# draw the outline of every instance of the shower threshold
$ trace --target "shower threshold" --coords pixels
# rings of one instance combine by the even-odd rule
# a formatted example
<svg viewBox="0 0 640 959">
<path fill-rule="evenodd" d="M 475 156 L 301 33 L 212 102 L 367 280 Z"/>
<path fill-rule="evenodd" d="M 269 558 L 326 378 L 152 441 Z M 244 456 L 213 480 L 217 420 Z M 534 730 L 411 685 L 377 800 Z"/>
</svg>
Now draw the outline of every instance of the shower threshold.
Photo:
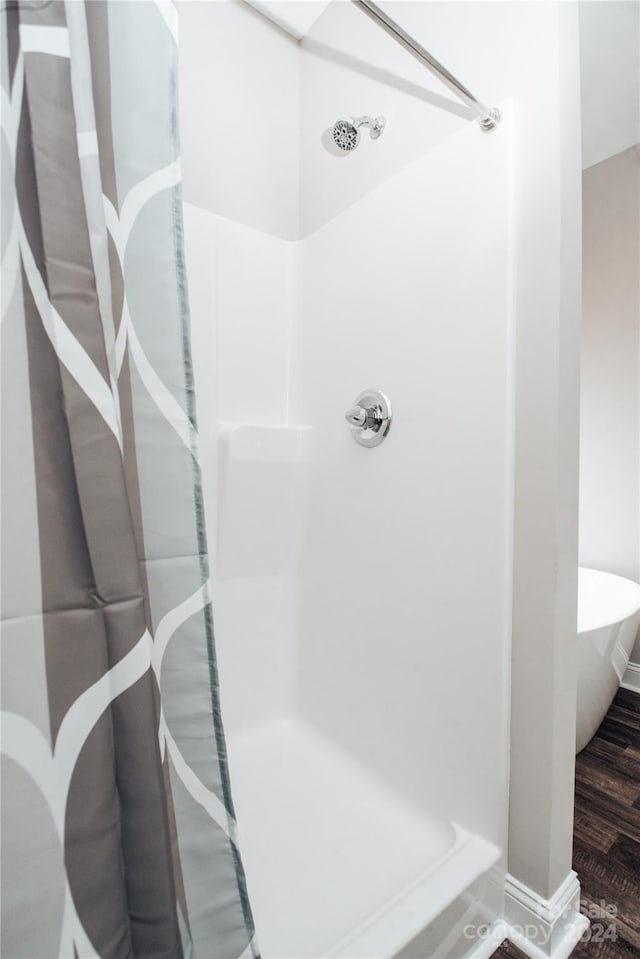
<svg viewBox="0 0 640 959">
<path fill-rule="evenodd" d="M 320 959 L 324 957 L 393 957 L 497 862 L 500 850 L 487 841 L 452 824 L 423 812 L 298 717 L 281 719 L 229 736 L 228 746 L 240 841 L 262 959 Z"/>
</svg>

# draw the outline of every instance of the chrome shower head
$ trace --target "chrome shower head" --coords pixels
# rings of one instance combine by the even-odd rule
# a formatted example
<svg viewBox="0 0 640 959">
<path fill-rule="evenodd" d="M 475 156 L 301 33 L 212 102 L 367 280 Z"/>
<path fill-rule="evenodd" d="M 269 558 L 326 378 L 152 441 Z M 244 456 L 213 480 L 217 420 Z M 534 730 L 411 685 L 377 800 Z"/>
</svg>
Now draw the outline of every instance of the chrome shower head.
<svg viewBox="0 0 640 959">
<path fill-rule="evenodd" d="M 360 136 L 359 131 L 352 121 L 348 120 L 338 120 L 333 127 L 333 139 L 338 148 L 345 151 L 350 151 L 356 148 L 359 142 Z"/>
<path fill-rule="evenodd" d="M 338 148 L 344 151 L 353 151 L 357 146 L 360 139 L 360 126 L 368 126 L 371 130 L 371 135 L 375 138 L 379 137 L 383 131 L 385 126 L 385 121 L 384 117 L 380 116 L 374 119 L 367 116 L 362 117 L 341 119 L 334 124 L 333 131 L 333 139 Z"/>
</svg>

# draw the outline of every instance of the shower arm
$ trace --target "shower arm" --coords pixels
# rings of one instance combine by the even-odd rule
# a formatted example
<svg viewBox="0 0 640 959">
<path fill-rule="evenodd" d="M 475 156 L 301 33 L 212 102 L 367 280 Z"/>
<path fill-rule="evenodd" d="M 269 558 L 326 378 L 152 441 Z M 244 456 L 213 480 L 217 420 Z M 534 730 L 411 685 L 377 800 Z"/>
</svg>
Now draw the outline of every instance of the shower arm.
<svg viewBox="0 0 640 959">
<path fill-rule="evenodd" d="M 419 60 L 424 64 L 440 79 L 469 107 L 475 112 L 483 130 L 487 132 L 492 130 L 500 123 L 501 113 L 497 108 L 490 109 L 475 97 L 441 64 L 420 44 L 406 32 L 371 0 L 352 0 L 355 4 L 381 26 Z"/>
</svg>

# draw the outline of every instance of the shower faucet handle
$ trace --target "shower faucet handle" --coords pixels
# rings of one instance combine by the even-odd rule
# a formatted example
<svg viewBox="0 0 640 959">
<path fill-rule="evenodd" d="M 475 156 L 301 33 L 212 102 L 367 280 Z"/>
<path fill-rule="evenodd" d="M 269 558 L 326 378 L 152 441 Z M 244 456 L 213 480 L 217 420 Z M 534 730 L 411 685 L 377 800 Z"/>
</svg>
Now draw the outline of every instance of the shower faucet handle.
<svg viewBox="0 0 640 959">
<path fill-rule="evenodd" d="M 355 405 L 345 412 L 345 419 L 352 425 L 359 428 L 369 428 L 374 426 L 376 419 L 376 411 L 372 409 L 366 409 L 359 405 Z"/>
<path fill-rule="evenodd" d="M 371 447 L 378 445 L 389 432 L 392 416 L 391 405 L 385 394 L 378 390 L 371 389 L 363 392 L 356 397 L 354 405 L 347 410 L 344 415 L 347 422 L 351 424 L 353 437 L 360 445 Z"/>
</svg>

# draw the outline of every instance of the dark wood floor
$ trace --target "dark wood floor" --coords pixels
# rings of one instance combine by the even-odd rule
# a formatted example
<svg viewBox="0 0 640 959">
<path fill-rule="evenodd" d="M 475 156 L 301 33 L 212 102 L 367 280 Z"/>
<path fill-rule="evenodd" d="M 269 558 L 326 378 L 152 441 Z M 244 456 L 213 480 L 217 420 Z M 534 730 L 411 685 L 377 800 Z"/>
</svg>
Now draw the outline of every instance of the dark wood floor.
<svg viewBox="0 0 640 959">
<path fill-rule="evenodd" d="M 591 930 L 573 952 L 572 959 L 640 959 L 640 695 L 620 688 L 612 706 L 594 738 L 577 757 L 573 865 L 581 883 L 583 912 L 591 918 Z M 494 954 L 493 959 L 526 959 L 511 943 L 507 942 Z M 614 918 L 593 918 L 602 902 L 617 910 Z"/>
</svg>

